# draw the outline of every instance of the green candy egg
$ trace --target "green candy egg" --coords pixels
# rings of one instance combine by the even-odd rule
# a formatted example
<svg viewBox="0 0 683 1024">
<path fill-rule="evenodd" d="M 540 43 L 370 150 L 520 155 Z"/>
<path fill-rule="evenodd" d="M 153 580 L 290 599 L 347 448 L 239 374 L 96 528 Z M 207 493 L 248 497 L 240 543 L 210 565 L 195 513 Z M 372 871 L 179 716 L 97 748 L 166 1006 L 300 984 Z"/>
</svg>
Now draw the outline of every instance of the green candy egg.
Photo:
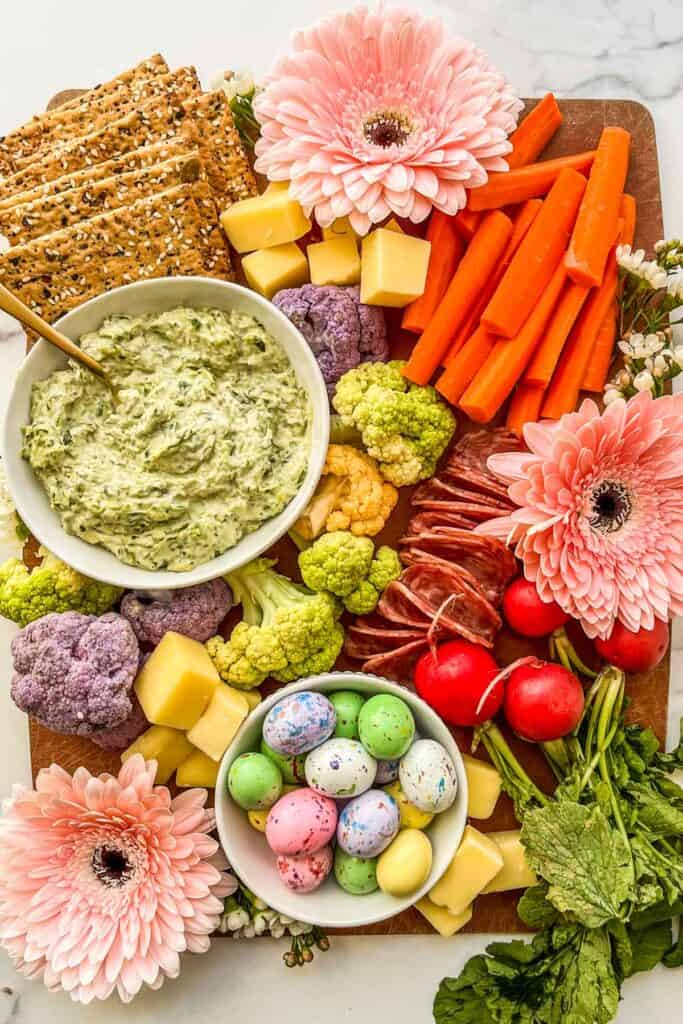
<svg viewBox="0 0 683 1024">
<path fill-rule="evenodd" d="M 399 698 L 390 694 L 379 694 L 372 697 L 364 703 L 359 715 L 358 724 L 360 740 L 371 755 L 377 759 L 384 760 L 399 758 L 404 755 L 412 743 L 415 732 L 415 725 L 412 713 L 406 703 Z"/>
<path fill-rule="evenodd" d="M 341 888 L 351 895 L 364 895 L 372 893 L 379 887 L 376 876 L 377 858 L 364 859 L 350 855 L 337 845 L 334 861 L 334 870 L 336 879 Z"/>
<path fill-rule="evenodd" d="M 358 740 L 358 716 L 365 701 L 362 695 L 353 691 L 339 691 L 329 695 L 329 699 L 335 709 L 337 724 L 333 735 L 337 737 Z"/>
<path fill-rule="evenodd" d="M 232 763 L 228 775 L 228 789 L 233 800 L 244 810 L 261 810 L 270 808 L 280 798 L 283 782 L 279 767 L 265 755 L 257 752 L 250 752 L 241 755 Z"/>
<path fill-rule="evenodd" d="M 260 746 L 260 750 L 263 755 L 274 763 L 279 769 L 283 779 L 286 784 L 306 784 L 304 767 L 307 754 L 297 755 L 287 755 L 281 754 L 271 748 L 262 737 Z"/>
</svg>

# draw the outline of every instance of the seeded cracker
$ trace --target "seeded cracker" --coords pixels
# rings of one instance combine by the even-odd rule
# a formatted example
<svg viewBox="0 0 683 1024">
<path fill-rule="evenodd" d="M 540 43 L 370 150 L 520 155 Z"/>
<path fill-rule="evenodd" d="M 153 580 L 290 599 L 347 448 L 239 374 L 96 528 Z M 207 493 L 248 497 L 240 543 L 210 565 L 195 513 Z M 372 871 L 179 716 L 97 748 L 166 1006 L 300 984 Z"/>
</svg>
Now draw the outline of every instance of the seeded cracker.
<svg viewBox="0 0 683 1024">
<path fill-rule="evenodd" d="M 45 146 L 84 131 L 72 127 L 85 117 L 85 124 L 104 114 L 112 120 L 112 110 L 127 97 L 132 101 L 126 111 L 132 110 L 142 100 L 145 89 L 153 88 L 156 79 L 167 75 L 169 70 L 165 60 L 159 55 L 155 55 L 106 83 L 100 85 L 52 111 L 38 115 L 19 128 L 0 138 L 0 175 L 13 173 L 15 161 L 32 155 Z M 71 127 L 62 133 L 59 126 L 67 124 Z M 94 130 L 90 126 L 86 131 Z"/>
<path fill-rule="evenodd" d="M 222 209 L 231 203 L 257 194 L 256 181 L 237 132 L 227 98 L 221 90 L 196 96 L 182 104 L 189 117 L 196 125 L 201 156 L 206 168 L 209 183 Z"/>
</svg>

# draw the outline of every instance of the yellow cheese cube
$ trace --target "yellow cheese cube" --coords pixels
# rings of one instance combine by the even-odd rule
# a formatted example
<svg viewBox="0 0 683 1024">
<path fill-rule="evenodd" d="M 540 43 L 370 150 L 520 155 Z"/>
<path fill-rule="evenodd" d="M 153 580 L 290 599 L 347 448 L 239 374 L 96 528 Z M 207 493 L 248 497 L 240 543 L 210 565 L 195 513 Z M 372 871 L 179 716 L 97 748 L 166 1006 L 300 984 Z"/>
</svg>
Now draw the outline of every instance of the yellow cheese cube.
<svg viewBox="0 0 683 1024">
<path fill-rule="evenodd" d="M 307 249 L 310 271 L 311 282 L 316 285 L 337 285 L 341 286 L 357 284 L 360 280 L 361 272 L 361 263 L 355 240 L 347 236 L 337 238 L 309 245 Z"/>
<path fill-rule="evenodd" d="M 345 217 L 337 219 L 328 227 L 322 229 L 323 240 L 330 240 L 342 237 L 348 237 L 353 239 L 355 244 L 358 245 L 359 237 L 351 225 L 348 217 Z"/>
<path fill-rule="evenodd" d="M 389 230 L 401 234 L 406 234 L 394 216 L 389 221 L 384 224 L 383 227 L 385 230 Z"/>
<path fill-rule="evenodd" d="M 260 704 L 263 699 L 258 689 L 240 691 L 246 700 L 249 707 L 250 711 Z"/>
<path fill-rule="evenodd" d="M 415 907 L 442 937 L 450 937 L 460 930 L 471 920 L 473 911 L 471 905 L 465 908 L 461 913 L 456 915 L 444 908 L 434 904 L 427 896 L 415 903 Z"/>
<path fill-rule="evenodd" d="M 157 770 L 155 780 L 157 784 L 165 784 L 176 769 L 192 752 L 193 748 L 183 732 L 176 729 L 160 725 L 153 725 L 134 741 L 121 755 L 121 761 L 125 762 L 135 754 L 141 754 L 146 761 L 157 760 Z"/>
<path fill-rule="evenodd" d="M 300 204 L 289 195 L 288 188 L 279 187 L 266 190 L 262 195 L 235 202 L 221 214 L 221 223 L 230 242 L 238 252 L 243 253 L 277 246 L 294 241 L 306 234 L 311 229 L 311 222 L 305 215 Z"/>
<path fill-rule="evenodd" d="M 502 788 L 501 778 L 495 767 L 487 762 L 463 755 L 464 763 L 468 786 L 468 799 L 467 816 L 480 820 L 489 818 L 493 813 Z"/>
<path fill-rule="evenodd" d="M 424 292 L 431 247 L 431 242 L 383 228 L 374 231 L 362 241 L 361 301 L 366 304 L 396 307 L 404 307 Z"/>
<path fill-rule="evenodd" d="M 490 882 L 482 889 L 482 894 L 510 891 L 535 885 L 538 880 L 535 874 L 528 865 L 524 848 L 520 839 L 520 830 L 511 830 L 491 833 L 487 836 L 496 843 L 503 857 L 503 866 Z"/>
<path fill-rule="evenodd" d="M 286 192 L 289 188 L 289 181 L 269 181 L 267 186 L 265 189 L 263 194 L 267 194 L 275 192 Z"/>
<path fill-rule="evenodd" d="M 189 741 L 197 748 L 216 761 L 220 760 L 249 712 L 249 706 L 244 694 L 224 684 L 220 684 L 215 690 L 205 711 L 187 734 Z"/>
<path fill-rule="evenodd" d="M 309 268 L 306 256 L 294 241 L 251 253 L 242 259 L 242 267 L 248 286 L 270 299 L 281 289 L 301 286 L 309 280 Z"/>
<path fill-rule="evenodd" d="M 503 856 L 497 844 L 487 836 L 468 825 L 465 829 L 459 849 L 445 873 L 428 894 L 430 899 L 438 906 L 446 907 L 452 914 L 460 915 L 466 908 L 503 867 Z"/>
<path fill-rule="evenodd" d="M 146 663 L 135 681 L 135 691 L 147 719 L 152 723 L 184 730 L 191 729 L 203 713 L 220 681 L 220 677 L 203 644 L 174 632 L 167 632 Z"/>
<path fill-rule="evenodd" d="M 219 768 L 219 764 L 200 750 L 194 750 L 178 767 L 176 773 L 176 784 L 181 787 L 215 788 Z"/>
</svg>

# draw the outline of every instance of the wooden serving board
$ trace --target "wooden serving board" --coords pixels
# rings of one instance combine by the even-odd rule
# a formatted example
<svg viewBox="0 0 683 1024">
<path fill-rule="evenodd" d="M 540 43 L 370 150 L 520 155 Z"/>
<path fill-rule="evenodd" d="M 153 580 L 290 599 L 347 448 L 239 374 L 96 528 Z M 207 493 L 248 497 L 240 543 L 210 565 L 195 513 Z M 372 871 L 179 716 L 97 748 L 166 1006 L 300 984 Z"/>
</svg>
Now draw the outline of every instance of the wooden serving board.
<svg viewBox="0 0 683 1024">
<path fill-rule="evenodd" d="M 560 103 L 566 121 L 543 156 L 548 158 L 595 148 L 604 125 L 620 125 L 631 131 L 633 140 L 630 172 L 627 188 L 637 199 L 638 215 L 636 245 L 650 251 L 663 232 L 658 160 L 653 120 L 647 109 L 637 102 L 620 100 L 568 100 Z M 31 720 L 30 727 L 31 757 L 34 774 L 54 761 L 70 772 L 83 764 L 92 772 L 117 772 L 120 763 L 117 755 L 105 752 L 87 740 L 56 735 Z M 630 715 L 633 719 L 650 724 L 663 742 L 666 734 L 669 681 L 669 655 L 654 671 L 629 679 Z M 515 911 L 519 893 L 480 896 L 476 901 L 473 918 L 465 931 L 485 933 L 516 932 L 524 929 Z M 416 910 L 410 910 L 388 921 L 363 929 L 361 933 L 384 934 L 406 934 L 429 933 L 433 930 Z M 503 630 L 498 637 L 494 653 L 503 665 L 529 653 L 548 654 L 543 644 L 531 642 Z M 551 773 L 537 748 L 508 736 L 521 761 L 540 785 L 550 790 L 553 783 Z M 403 532 L 410 515 L 410 489 L 403 489 L 399 503 L 386 529 L 377 539 L 381 543 L 395 543 Z M 517 827 L 509 798 L 501 797 L 492 819 L 474 824 L 485 832 Z M 415 340 L 399 330 L 400 316 L 393 311 L 390 316 L 393 357 L 406 356 Z M 292 544 L 286 539 L 274 548 L 283 572 L 296 575 L 296 553 Z M 469 730 L 453 730 L 462 750 L 469 751 L 472 736 Z M 577 646 L 589 661 L 592 653 L 581 636 L 574 636 Z M 473 427 L 459 414 L 458 436 Z M 224 623 L 223 632 L 228 633 L 239 614 L 234 612 Z M 337 667 L 342 670 L 359 667 L 341 657 Z"/>
</svg>

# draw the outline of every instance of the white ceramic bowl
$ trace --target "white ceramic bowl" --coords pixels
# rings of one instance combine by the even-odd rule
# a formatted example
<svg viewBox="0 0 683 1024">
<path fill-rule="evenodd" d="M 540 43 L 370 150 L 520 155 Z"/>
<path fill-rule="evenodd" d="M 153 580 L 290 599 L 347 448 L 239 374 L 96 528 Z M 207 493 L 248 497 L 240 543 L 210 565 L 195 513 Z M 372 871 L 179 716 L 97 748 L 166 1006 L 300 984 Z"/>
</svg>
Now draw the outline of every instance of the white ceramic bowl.
<svg viewBox="0 0 683 1024">
<path fill-rule="evenodd" d="M 215 802 L 218 832 L 227 857 L 239 878 L 259 897 L 274 909 L 295 919 L 327 928 L 356 928 L 384 920 L 410 907 L 433 887 L 449 865 L 460 843 L 466 822 L 467 798 L 467 781 L 461 754 L 450 731 L 436 713 L 415 694 L 396 684 L 375 676 L 348 672 L 337 672 L 303 679 L 280 690 L 264 701 L 250 714 L 223 758 L 216 783 Z M 342 689 L 355 690 L 369 696 L 384 692 L 399 697 L 410 706 L 420 737 L 434 739 L 444 746 L 452 759 L 457 773 L 458 789 L 456 800 L 448 810 L 436 816 L 427 830 L 433 849 L 432 871 L 423 887 L 409 897 L 397 898 L 378 890 L 369 895 L 353 896 L 339 887 L 332 873 L 318 890 L 308 894 L 296 894 L 287 889 L 278 877 L 275 854 L 268 847 L 264 836 L 249 824 L 246 813 L 229 796 L 227 785 L 228 772 L 233 761 L 243 753 L 258 749 L 264 719 L 271 707 L 285 695 L 303 690 L 312 690 L 327 694 Z"/>
<path fill-rule="evenodd" d="M 311 499 L 322 472 L 329 438 L 329 404 L 323 377 L 305 339 L 282 312 L 259 295 L 236 284 L 200 277 L 173 277 L 140 282 L 114 289 L 76 308 L 55 323 L 72 341 L 98 328 L 105 318 L 117 314 L 137 315 L 166 310 L 182 305 L 240 311 L 255 316 L 281 345 L 291 361 L 300 382 L 309 395 L 312 409 L 311 447 L 307 473 L 299 491 L 282 512 L 220 556 L 187 572 L 151 571 L 126 565 L 105 549 L 66 533 L 30 465 L 21 457 L 22 427 L 29 422 L 31 385 L 67 363 L 65 355 L 42 339 L 24 360 L 13 385 L 2 430 L 2 454 L 10 492 L 23 521 L 42 544 L 68 564 L 92 578 L 129 589 L 170 589 L 201 583 L 238 568 L 267 549 L 288 531 Z"/>
</svg>

